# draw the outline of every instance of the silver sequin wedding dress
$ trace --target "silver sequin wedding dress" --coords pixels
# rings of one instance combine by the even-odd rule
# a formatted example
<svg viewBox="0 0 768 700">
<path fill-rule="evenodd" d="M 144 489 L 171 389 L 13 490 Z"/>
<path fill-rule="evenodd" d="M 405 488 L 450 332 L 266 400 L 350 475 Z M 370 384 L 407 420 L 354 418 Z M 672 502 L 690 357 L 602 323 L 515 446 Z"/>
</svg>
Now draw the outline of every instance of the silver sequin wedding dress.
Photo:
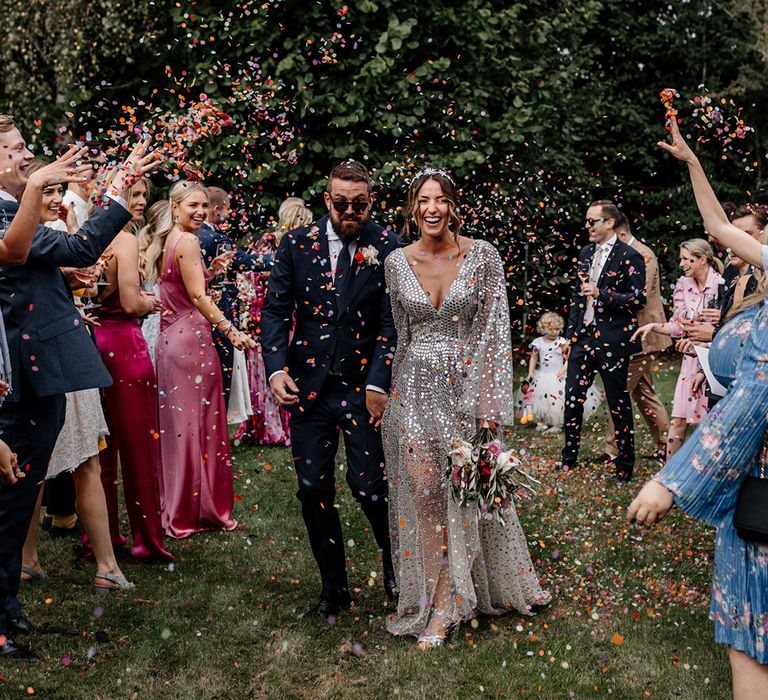
<svg viewBox="0 0 768 700">
<path fill-rule="evenodd" d="M 450 438 L 457 436 L 471 438 L 483 418 L 504 425 L 513 421 L 512 356 L 508 305 L 501 259 L 493 245 L 477 240 L 469 248 L 441 307 L 436 309 L 415 276 L 402 249 L 393 252 L 384 263 L 398 339 L 393 369 L 393 389 L 383 422 L 383 437 L 389 486 L 389 508 L 394 562 L 400 591 L 397 613 L 389 617 L 387 627 L 393 634 L 418 636 L 427 627 L 440 573 L 448 577 L 450 623 L 470 619 L 478 613 L 498 615 L 512 610 L 531 615 L 531 607 L 548 603 L 552 597 L 540 587 L 513 504 L 505 513 L 505 527 L 490 519 L 480 519 L 475 506 L 461 508 L 451 497 L 445 478 Z"/>
</svg>

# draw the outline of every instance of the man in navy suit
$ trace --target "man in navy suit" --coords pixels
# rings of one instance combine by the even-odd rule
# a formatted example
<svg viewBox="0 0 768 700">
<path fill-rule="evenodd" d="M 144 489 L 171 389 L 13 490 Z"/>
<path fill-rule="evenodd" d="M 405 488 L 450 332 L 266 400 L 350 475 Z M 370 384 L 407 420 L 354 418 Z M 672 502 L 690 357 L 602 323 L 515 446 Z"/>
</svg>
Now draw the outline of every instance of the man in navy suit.
<svg viewBox="0 0 768 700">
<path fill-rule="evenodd" d="M 584 401 L 596 374 L 600 374 L 605 388 L 607 402 L 614 425 L 619 454 L 615 463 L 617 481 L 627 481 L 631 478 L 635 461 L 632 409 L 627 388 L 629 359 L 640 347 L 630 339 L 637 327 L 637 313 L 645 306 L 645 263 L 641 254 L 619 239 L 614 229 L 620 218 L 620 212 L 613 203 L 601 200 L 590 205 L 585 220 L 591 243 L 582 248 L 578 258 L 579 274 L 584 276 L 582 283 L 573 293 L 565 338 L 569 341 L 564 422 L 565 443 L 562 453 L 562 467 L 567 470 L 576 466 L 580 444 Z"/>
<path fill-rule="evenodd" d="M 236 326 L 240 325 L 238 317 L 238 292 L 235 281 L 238 272 L 265 272 L 270 270 L 274 256 L 267 254 L 249 254 L 235 248 L 234 242 L 223 229 L 229 215 L 230 203 L 229 193 L 218 187 L 206 187 L 209 197 L 208 221 L 200 229 L 198 236 L 204 261 L 209 268 L 214 258 L 233 250 L 232 261 L 227 271 L 220 280 L 214 279 L 212 284 L 220 286 L 221 296 L 218 305 L 225 317 Z M 215 327 L 213 333 L 214 344 L 221 364 L 225 403 L 228 407 L 232 377 L 234 353 L 230 340 Z"/>
<path fill-rule="evenodd" d="M 369 522 L 383 558 L 385 592 L 391 601 L 397 595 L 390 550 L 384 458 L 379 427 L 387 400 L 396 335 L 384 275 L 384 260 L 398 245 L 395 234 L 369 221 L 374 195 L 366 167 L 350 160 L 332 170 L 324 197 L 329 216 L 286 234 L 278 247 L 262 314 L 261 345 L 270 387 L 277 402 L 291 411 L 292 450 L 298 479 L 298 494 L 312 550 L 320 570 L 322 585 L 319 601 L 307 613 L 324 618 L 352 605 L 345 564 L 344 539 L 335 500 L 335 462 L 340 430 L 344 436 L 347 461 L 346 479 Z M 295 330 L 289 344 L 289 335 L 295 317 Z"/>
<path fill-rule="evenodd" d="M 0 266 L 0 303 L 8 341 L 12 378 L 11 390 L 0 410 L 0 437 L 17 453 L 19 467 L 25 476 L 14 484 L 0 486 L 0 634 L 6 639 L 0 648 L 0 656 L 28 658 L 32 653 L 14 640 L 15 634 L 33 631 L 32 625 L 23 615 L 17 598 L 21 568 L 21 552 L 40 487 L 46 473 L 50 457 L 64 421 L 67 392 L 111 385 L 111 378 L 74 305 L 60 267 L 90 267 L 131 218 L 123 197 L 135 177 L 151 169 L 145 143 L 133 151 L 126 164 L 118 168 L 104 203 L 75 235 L 42 226 L 38 226 L 25 264 L 15 267 Z M 19 209 L 19 201 L 27 180 L 26 169 L 32 156 L 16 127 L 0 134 L 0 152 L 8 166 L 0 172 L 0 236 L 4 233 Z"/>
</svg>

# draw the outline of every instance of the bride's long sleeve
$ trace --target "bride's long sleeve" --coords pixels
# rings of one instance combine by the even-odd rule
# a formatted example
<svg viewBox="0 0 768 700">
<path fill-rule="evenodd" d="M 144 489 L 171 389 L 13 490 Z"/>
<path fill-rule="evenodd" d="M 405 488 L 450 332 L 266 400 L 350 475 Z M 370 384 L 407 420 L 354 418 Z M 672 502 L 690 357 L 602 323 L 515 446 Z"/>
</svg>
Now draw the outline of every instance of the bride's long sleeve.
<svg viewBox="0 0 768 700">
<path fill-rule="evenodd" d="M 404 309 L 399 294 L 398 273 L 394 255 L 389 255 L 385 261 L 385 276 L 387 291 L 390 297 L 393 318 L 397 334 L 397 341 L 392 370 L 392 383 L 394 384 L 400 363 L 405 351 L 411 340 L 410 325 L 407 314 Z"/>
<path fill-rule="evenodd" d="M 466 349 L 462 393 L 462 412 L 480 421 L 487 420 L 502 425 L 512 424 L 514 420 L 513 375 L 513 361 L 508 303 L 503 265 L 500 255 L 494 246 L 485 242 L 477 242 L 481 247 L 482 262 L 478 268 L 476 282 L 478 308 L 473 320 Z"/>
</svg>

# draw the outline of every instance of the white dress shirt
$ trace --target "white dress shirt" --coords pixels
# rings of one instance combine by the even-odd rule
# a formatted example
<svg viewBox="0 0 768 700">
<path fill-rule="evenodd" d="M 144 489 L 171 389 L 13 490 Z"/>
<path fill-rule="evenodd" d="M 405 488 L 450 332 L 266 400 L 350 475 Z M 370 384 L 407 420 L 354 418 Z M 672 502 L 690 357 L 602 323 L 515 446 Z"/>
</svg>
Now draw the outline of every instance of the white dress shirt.
<svg viewBox="0 0 768 700">
<path fill-rule="evenodd" d="M 337 266 L 338 257 L 342 250 L 344 244 L 334 229 L 329 218 L 327 222 L 326 231 L 326 235 L 328 243 L 331 273 L 334 278 Z M 352 261 L 357 250 L 357 242 L 356 240 L 348 244 L 350 255 L 350 260 Z M 369 390 L 384 394 L 388 393 L 383 389 L 375 385 L 366 385 L 366 390 Z M 270 375 L 268 382 L 276 375 L 284 372 L 284 370 L 279 370 Z"/>
<path fill-rule="evenodd" d="M 590 282 L 595 285 L 598 283 L 607 260 L 613 247 L 618 239 L 615 233 L 608 241 L 596 245 L 590 269 Z M 594 320 L 594 312 L 596 299 L 589 299 L 584 316 L 584 326 L 591 325 Z"/>
</svg>

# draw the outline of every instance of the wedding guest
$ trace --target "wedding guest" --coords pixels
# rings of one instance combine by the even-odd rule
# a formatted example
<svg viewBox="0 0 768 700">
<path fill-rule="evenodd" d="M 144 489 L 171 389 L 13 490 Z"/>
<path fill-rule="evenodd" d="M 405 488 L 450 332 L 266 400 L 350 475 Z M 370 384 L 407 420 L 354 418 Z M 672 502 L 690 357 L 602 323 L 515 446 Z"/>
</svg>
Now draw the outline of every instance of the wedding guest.
<svg viewBox="0 0 768 700">
<path fill-rule="evenodd" d="M 666 452 L 669 428 L 669 418 L 663 402 L 656 392 L 654 386 L 653 367 L 658 360 L 657 354 L 666 350 L 673 343 L 669 337 L 659 333 L 649 333 L 642 341 L 641 350 L 631 356 L 628 369 L 628 381 L 627 390 L 644 419 L 654 442 L 655 449 L 651 456 L 655 460 L 662 462 L 666 459 Z M 665 323 L 664 305 L 661 299 L 661 282 L 657 257 L 651 248 L 637 239 L 632 233 L 628 219 L 624 213 L 620 212 L 614 229 L 619 239 L 641 254 L 645 262 L 646 278 L 645 288 L 646 304 L 637 312 L 638 324 L 642 326 L 654 322 Z M 604 463 L 613 463 L 617 459 L 618 453 L 613 422 L 609 413 L 605 450 L 600 460 Z"/>
<path fill-rule="evenodd" d="M 398 336 L 390 398 L 383 421 L 392 544 L 400 596 L 396 613 L 387 619 L 387 628 L 392 634 L 417 636 L 420 650 L 441 646 L 457 625 L 479 613 L 497 615 L 513 610 L 529 616 L 533 606 L 549 603 L 550 595 L 541 588 L 512 502 L 504 510 L 505 525 L 480 517 L 476 504 L 461 507 L 444 486 L 445 465 L 449 462 L 449 444 L 454 437 L 471 438 L 482 423 L 495 431 L 513 423 L 512 376 L 513 363 L 507 295 L 502 258 L 490 243 L 462 237 L 457 186 L 446 171 L 427 169 L 417 174 L 409 186 L 406 208 L 407 233 L 416 240 L 408 246 L 394 251 L 385 261 L 385 274 Z"/>
<path fill-rule="evenodd" d="M 160 298 L 159 280 L 154 267 L 147 267 L 146 260 L 149 249 L 162 221 L 169 216 L 170 203 L 166 198 L 152 204 L 148 210 L 146 224 L 141 227 L 136 235 L 139 249 L 139 269 L 142 282 L 142 289 L 146 292 Z M 160 329 L 161 311 L 155 311 L 142 318 L 142 333 L 146 341 L 153 368 L 156 364 L 155 352 L 157 339 Z"/>
<path fill-rule="evenodd" d="M 31 623 L 23 616 L 17 596 L 20 578 L 21 550 L 43 478 L 64 419 L 67 392 L 107 386 L 111 380 L 75 308 L 59 268 L 63 266 L 86 267 L 93 264 L 130 217 L 122 197 L 134 175 L 149 171 L 158 163 L 153 154 L 145 154 L 148 144 L 147 140 L 132 151 L 129 157 L 118 169 L 104 207 L 99 207 L 75 236 L 43 226 L 37 228 L 28 254 L 19 258 L 24 264 L 17 267 L 0 266 L 0 302 L 7 334 L 13 386 L 0 411 L 0 436 L 18 455 L 18 462 L 24 466 L 25 477 L 15 484 L 0 486 L 0 611 L 0 633 L 6 642 L 0 646 L 0 655 L 11 657 L 29 657 L 30 651 L 15 641 L 16 634 L 33 630 Z M 0 173 L 0 221 L 10 224 L 19 216 L 25 225 L 37 224 L 40 216 L 40 200 L 46 177 L 35 179 L 45 168 L 32 175 L 37 205 L 29 208 L 17 201 L 28 183 L 27 166 L 32 157 L 21 134 L 10 119 L 0 116 L 0 144 L 6 166 Z M 62 183 L 76 177 L 61 175 Z"/>
<path fill-rule="evenodd" d="M 100 392 L 96 388 L 67 393 L 65 420 L 56 442 L 46 474 L 46 490 L 52 478 L 66 473 L 72 476 L 76 495 L 77 511 L 92 545 L 96 562 L 95 591 L 104 592 L 133 588 L 133 584 L 126 580 L 116 560 L 110 538 L 107 506 L 101 482 L 98 453 L 108 432 L 101 405 Z M 39 525 L 39 502 L 30 524 L 22 555 L 22 580 L 44 581 L 47 577 L 40 564 L 37 543 L 37 533 Z M 43 193 L 40 223 L 44 225 L 59 220 L 59 209 L 63 198 L 62 185 L 47 186 Z M 31 166 L 27 171 L 30 175 L 38 169 Z"/>
<path fill-rule="evenodd" d="M 142 222 L 150 191 L 150 181 L 145 178 L 135 183 L 128 192 L 128 207 L 133 217 L 104 252 L 110 256 L 103 275 L 106 285 L 97 298 L 99 324 L 94 329 L 95 339 L 103 361 L 113 379 L 112 385 L 104 389 L 104 403 L 109 435 L 106 448 L 100 453 L 101 475 L 108 509 L 111 538 L 114 546 L 124 545 L 126 540 L 119 530 L 118 480 L 118 459 L 122 472 L 122 490 L 132 536 L 131 555 L 138 560 L 172 560 L 172 556 L 164 546 L 160 502 L 160 452 L 158 437 L 157 390 L 156 379 L 147 344 L 141 332 L 140 317 L 160 310 L 158 298 L 141 290 L 138 242 L 133 232 Z"/>
<path fill-rule="evenodd" d="M 389 600 L 396 598 L 396 583 L 391 561 L 383 448 L 378 428 L 387 400 L 395 333 L 382 263 L 398 246 L 396 235 L 370 221 L 373 200 L 372 184 L 366 167 L 357 161 L 345 161 L 331 171 L 323 198 L 329 215 L 283 236 L 278 248 L 262 313 L 261 348 L 271 391 L 279 405 L 291 411 L 291 445 L 298 482 L 298 496 L 311 548 L 321 575 L 320 599 L 304 614 L 325 619 L 352 605 L 340 517 L 335 504 L 336 456 L 340 433 L 344 438 L 347 461 L 346 480 L 367 519 L 382 555 L 384 592 Z"/>
<path fill-rule="evenodd" d="M 715 641 L 727 645 L 732 675 L 733 698 L 740 700 L 768 697 L 768 568 L 765 564 L 765 544 L 739 537 L 734 524 L 736 499 L 747 475 L 759 475 L 760 455 L 768 425 L 768 376 L 764 369 L 768 343 L 768 308 L 764 303 L 744 312 L 754 314 L 754 322 L 747 324 L 749 335 L 738 332 L 738 317 L 729 322 L 719 333 L 711 351 L 712 369 L 727 381 L 728 375 L 735 376 L 726 395 L 712 412 L 707 414 L 694 434 L 640 492 L 628 509 L 628 519 L 651 526 L 667 513 L 674 503 L 688 514 L 716 528 L 714 573 L 710 611 L 715 628 Z M 707 231 L 721 246 L 726 247 L 754 267 L 764 270 L 768 267 L 768 247 L 729 222 L 709 183 L 698 159 L 682 138 L 676 120 L 670 120 L 672 144 L 659 144 L 687 165 L 697 204 Z"/>
<path fill-rule="evenodd" d="M 237 274 L 249 271 L 269 271 L 272 263 L 272 256 L 255 253 L 248 254 L 236 248 L 232 237 L 228 232 L 228 220 L 230 212 L 230 197 L 226 191 L 218 187 L 206 187 L 210 203 L 206 223 L 200 228 L 198 235 L 205 265 L 210 268 L 213 258 L 227 252 L 231 253 L 230 264 L 212 279 L 212 285 L 218 288 L 219 296 L 217 304 L 229 322 L 237 325 L 238 290 L 235 283 Z M 225 405 L 229 405 L 229 399 L 235 355 L 232 350 L 232 344 L 226 335 L 215 329 L 213 338 L 221 367 L 225 400 Z"/>
<path fill-rule="evenodd" d="M 583 278 L 582 285 L 573 291 L 566 335 L 569 345 L 566 382 L 565 443 L 562 453 L 562 469 L 568 471 L 576 466 L 580 445 L 585 395 L 597 372 L 602 377 L 618 450 L 615 469 L 617 481 L 628 481 L 632 476 L 635 460 L 632 408 L 627 387 L 629 359 L 640 347 L 630 340 L 637 325 L 637 313 L 645 304 L 645 265 L 641 254 L 618 238 L 615 227 L 621 216 L 616 204 L 595 202 L 588 207 L 585 226 L 589 234 L 590 243 L 582 248 L 578 257 L 577 272 Z"/>
<path fill-rule="evenodd" d="M 200 184 L 181 180 L 170 189 L 170 207 L 147 251 L 147 266 L 159 277 L 162 307 L 161 326 L 156 352 L 160 415 L 160 442 L 162 473 L 162 512 L 163 526 L 168 536 L 180 538 L 205 530 L 233 530 L 238 524 L 232 516 L 234 496 L 231 457 L 220 366 L 213 343 L 211 325 L 221 330 L 235 347 L 242 349 L 253 348 L 255 342 L 236 328 L 213 302 L 207 291 L 208 270 L 202 259 L 197 233 L 205 221 L 208 208 L 208 193 Z M 225 254 L 213 259 L 211 265 L 214 274 L 222 270 L 229 256 Z"/>
<path fill-rule="evenodd" d="M 664 323 L 656 322 L 648 323 L 637 330 L 635 336 L 644 340 L 652 331 L 680 339 L 684 336 L 685 330 L 683 323 L 699 319 L 703 310 L 715 306 L 719 301 L 723 281 L 721 275 L 723 269 L 722 262 L 715 256 L 711 245 L 705 239 L 692 239 L 680 244 L 680 267 L 683 272 L 676 285 L 673 296 L 674 310 L 670 321 Z M 684 441 L 689 426 L 700 423 L 708 407 L 707 396 L 701 392 L 693 396 L 692 385 L 700 366 L 698 359 L 690 352 L 683 355 L 675 390 L 667 449 L 667 459 L 677 451 Z"/>
<path fill-rule="evenodd" d="M 247 304 L 248 329 L 258 341 L 256 347 L 248 351 L 247 358 L 253 415 L 238 428 L 235 439 L 247 444 L 270 445 L 290 445 L 290 414 L 276 403 L 269 389 L 263 358 L 259 333 L 263 306 L 266 296 L 270 272 L 244 272 L 238 276 L 238 283 L 241 288 L 241 304 Z M 312 220 L 311 212 L 300 198 L 290 197 L 283 201 L 279 209 L 277 231 L 264 233 L 254 247 L 254 253 L 274 255 L 283 236 L 287 232 L 310 224 Z"/>
</svg>

